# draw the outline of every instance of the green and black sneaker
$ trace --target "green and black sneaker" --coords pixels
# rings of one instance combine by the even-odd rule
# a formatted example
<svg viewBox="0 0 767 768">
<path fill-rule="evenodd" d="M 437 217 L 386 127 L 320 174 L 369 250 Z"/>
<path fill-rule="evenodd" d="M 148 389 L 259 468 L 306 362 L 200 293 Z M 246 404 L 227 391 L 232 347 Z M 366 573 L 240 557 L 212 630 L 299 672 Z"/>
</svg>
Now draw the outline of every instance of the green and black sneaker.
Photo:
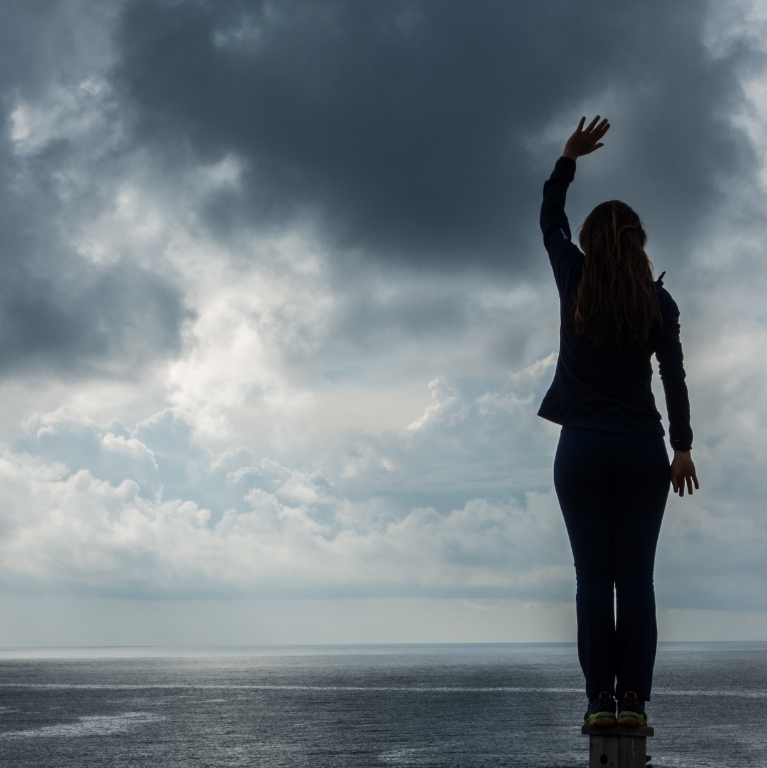
<svg viewBox="0 0 767 768">
<path fill-rule="evenodd" d="M 619 701 L 617 722 L 619 725 L 639 727 L 646 726 L 647 722 L 645 709 L 643 701 L 638 699 L 637 693 L 628 690 Z"/>
<path fill-rule="evenodd" d="M 585 725 L 600 726 L 616 725 L 616 703 L 611 693 L 603 691 L 598 698 L 590 700 L 588 706 L 584 719 Z"/>
</svg>

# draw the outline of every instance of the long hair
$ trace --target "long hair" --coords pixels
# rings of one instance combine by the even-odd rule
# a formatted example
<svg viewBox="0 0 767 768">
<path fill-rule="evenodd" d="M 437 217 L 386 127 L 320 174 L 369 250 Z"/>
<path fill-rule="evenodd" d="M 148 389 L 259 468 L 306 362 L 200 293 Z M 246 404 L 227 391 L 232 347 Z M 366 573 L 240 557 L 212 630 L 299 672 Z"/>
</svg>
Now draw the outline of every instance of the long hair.
<svg viewBox="0 0 767 768">
<path fill-rule="evenodd" d="M 597 347 L 613 350 L 624 350 L 646 343 L 654 325 L 661 320 L 653 274 L 653 267 L 645 251 L 647 237 L 638 215 L 624 202 L 613 200 L 598 205 L 587 217 L 579 233 L 579 242 L 584 255 L 582 276 L 575 303 L 575 327 L 578 334 Z"/>
</svg>

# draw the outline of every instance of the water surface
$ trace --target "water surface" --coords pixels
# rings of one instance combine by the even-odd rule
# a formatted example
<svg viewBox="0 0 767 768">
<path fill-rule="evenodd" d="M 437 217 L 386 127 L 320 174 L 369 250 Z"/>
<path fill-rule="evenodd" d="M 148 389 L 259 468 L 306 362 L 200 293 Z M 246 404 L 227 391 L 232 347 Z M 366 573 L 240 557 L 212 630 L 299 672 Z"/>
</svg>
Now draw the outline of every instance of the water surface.
<svg viewBox="0 0 767 768">
<path fill-rule="evenodd" d="M 579 733 L 585 701 L 574 645 L 498 645 L 335 646 L 208 649 L 57 649 L 30 651 L 0 650 L 0 765 L 15 768 L 254 766 L 261 768 L 371 768 L 382 766 L 585 768 L 588 763 L 587 739 Z M 647 743 L 655 767 L 730 766 L 767 766 L 767 739 L 762 722 L 767 701 L 767 643 L 719 643 L 711 644 L 662 644 L 659 648 L 654 695 L 647 712 L 658 736 Z"/>
</svg>

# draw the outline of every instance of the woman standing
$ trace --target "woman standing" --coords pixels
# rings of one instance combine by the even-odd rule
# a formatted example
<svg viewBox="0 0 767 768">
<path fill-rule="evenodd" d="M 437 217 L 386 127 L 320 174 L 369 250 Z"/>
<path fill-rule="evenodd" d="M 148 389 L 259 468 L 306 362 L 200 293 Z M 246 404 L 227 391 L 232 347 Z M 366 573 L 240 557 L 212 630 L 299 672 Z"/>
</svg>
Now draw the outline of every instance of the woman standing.
<svg viewBox="0 0 767 768">
<path fill-rule="evenodd" d="M 646 237 L 639 216 L 626 204 L 615 200 L 599 204 L 587 217 L 578 236 L 582 252 L 571 241 L 571 230 L 564 210 L 567 188 L 574 178 L 577 158 L 600 148 L 610 123 L 597 117 L 587 126 L 582 118 L 544 187 L 540 223 L 560 297 L 560 350 L 554 380 L 541 405 L 539 415 L 562 426 L 554 467 L 555 486 L 573 551 L 577 583 L 578 652 L 589 700 L 585 721 L 592 725 L 646 725 L 645 704 L 650 698 L 657 639 L 653 577 L 655 552 L 670 483 L 681 497 L 699 487 L 691 455 L 692 433 L 679 330 L 679 310 L 660 279 L 654 282 L 651 263 L 645 251 Z M 651 389 L 651 355 L 655 353 L 666 397 L 673 459 L 670 467 L 663 437 L 664 432 Z"/>
</svg>

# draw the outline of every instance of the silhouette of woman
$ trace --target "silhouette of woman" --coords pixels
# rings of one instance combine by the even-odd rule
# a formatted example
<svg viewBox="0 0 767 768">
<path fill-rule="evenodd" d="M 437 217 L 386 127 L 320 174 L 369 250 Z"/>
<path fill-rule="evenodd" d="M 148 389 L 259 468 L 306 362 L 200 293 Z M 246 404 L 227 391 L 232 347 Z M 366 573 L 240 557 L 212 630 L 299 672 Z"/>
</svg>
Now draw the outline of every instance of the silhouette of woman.
<svg viewBox="0 0 767 768">
<path fill-rule="evenodd" d="M 646 235 L 637 213 L 617 199 L 600 204 L 587 217 L 578 236 L 582 251 L 571 242 L 571 232 L 564 208 L 568 186 L 573 181 L 577 159 L 600 148 L 610 124 L 596 116 L 586 128 L 582 118 L 544 187 L 540 223 L 560 297 L 560 350 L 554 380 L 541 405 L 539 415 L 562 426 L 554 467 L 554 482 L 574 555 L 577 589 L 578 652 L 589 700 L 584 722 L 593 725 L 647 725 L 645 703 L 650 699 L 657 640 L 653 575 L 655 552 L 670 483 L 680 496 L 699 487 L 691 454 L 692 434 L 680 336 L 679 309 L 660 279 L 654 282 L 652 266 L 645 251 Z M 670 442 L 675 454 L 670 467 L 663 437 L 664 432 L 651 389 L 651 355 L 656 354 L 668 410 Z"/>
</svg>

